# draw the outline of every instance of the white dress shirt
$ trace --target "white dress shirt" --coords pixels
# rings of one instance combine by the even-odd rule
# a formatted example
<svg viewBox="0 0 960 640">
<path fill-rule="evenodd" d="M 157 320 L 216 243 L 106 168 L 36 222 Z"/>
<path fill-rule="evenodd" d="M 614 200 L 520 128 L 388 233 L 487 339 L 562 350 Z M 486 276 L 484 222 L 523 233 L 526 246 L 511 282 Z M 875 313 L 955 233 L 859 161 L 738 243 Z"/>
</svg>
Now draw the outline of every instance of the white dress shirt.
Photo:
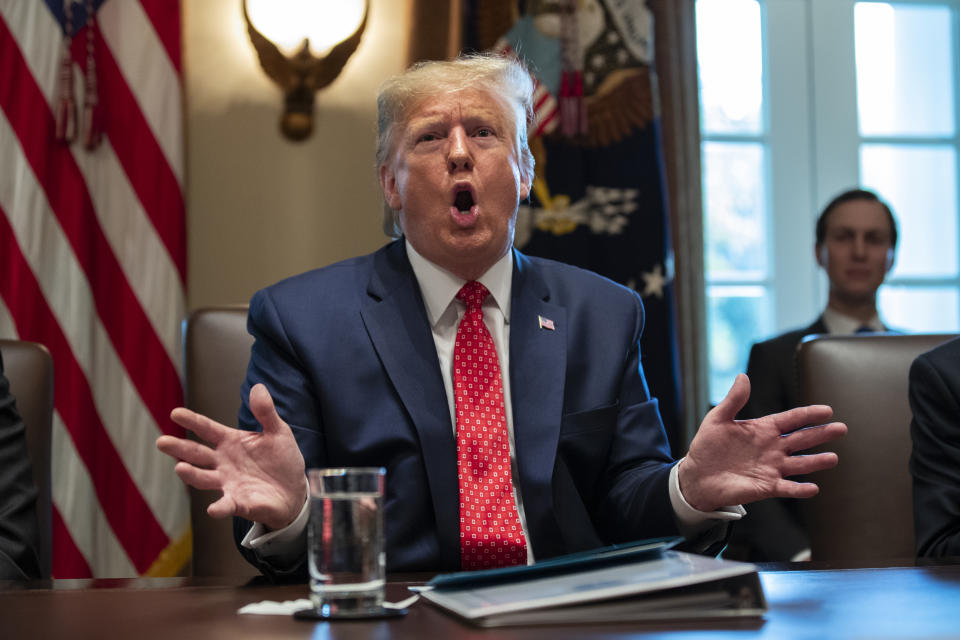
<svg viewBox="0 0 960 640">
<path fill-rule="evenodd" d="M 822 320 L 827 329 L 830 334 L 839 335 L 845 335 L 854 334 L 860 327 L 865 326 L 876 332 L 884 332 L 888 330 L 886 326 L 882 323 L 877 313 L 867 322 L 863 322 L 857 319 L 844 314 L 834 309 L 827 307 L 822 314 Z"/>
</svg>

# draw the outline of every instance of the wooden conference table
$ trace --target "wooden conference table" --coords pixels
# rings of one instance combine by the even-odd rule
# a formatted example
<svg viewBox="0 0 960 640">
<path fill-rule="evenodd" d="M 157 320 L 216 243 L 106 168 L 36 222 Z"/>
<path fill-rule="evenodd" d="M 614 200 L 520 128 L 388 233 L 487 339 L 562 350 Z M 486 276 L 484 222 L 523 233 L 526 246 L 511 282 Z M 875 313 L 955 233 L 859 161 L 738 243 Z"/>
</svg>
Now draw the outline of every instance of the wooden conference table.
<svg viewBox="0 0 960 640">
<path fill-rule="evenodd" d="M 524 627 L 485 630 L 473 628 L 422 601 L 412 606 L 407 617 L 371 622 L 301 622 L 288 616 L 236 614 L 240 606 L 264 600 L 290 600 L 307 597 L 306 585 L 270 585 L 233 579 L 174 578 L 121 580 L 62 580 L 23 584 L 0 582 L 0 639 L 39 638 L 115 638 L 185 640 L 195 638 L 240 640 L 248 638 L 335 640 L 347 638 L 453 640 L 477 638 L 536 639 L 599 638 L 765 638 L 960 638 L 960 564 L 853 569 L 795 570 L 793 566 L 762 565 L 761 577 L 770 609 L 762 619 L 736 622 L 698 622 L 663 624 L 619 624 Z M 409 595 L 406 586 L 415 582 L 393 579 L 387 588 L 387 600 L 399 600 Z"/>
</svg>

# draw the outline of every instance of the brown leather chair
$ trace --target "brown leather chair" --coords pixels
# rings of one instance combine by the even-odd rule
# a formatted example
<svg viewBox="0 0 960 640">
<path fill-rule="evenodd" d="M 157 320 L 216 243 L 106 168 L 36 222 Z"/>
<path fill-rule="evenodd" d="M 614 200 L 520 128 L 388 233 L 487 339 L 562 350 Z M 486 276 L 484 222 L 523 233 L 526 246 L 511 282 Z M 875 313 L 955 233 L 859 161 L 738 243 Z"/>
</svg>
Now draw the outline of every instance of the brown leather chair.
<svg viewBox="0 0 960 640">
<path fill-rule="evenodd" d="M 819 496 L 801 501 L 800 511 L 810 534 L 813 560 L 868 562 L 914 557 L 914 547 L 911 481 L 908 465 L 911 448 L 910 429 L 911 413 L 908 400 L 908 372 L 914 357 L 954 337 L 947 334 L 866 334 L 851 336 L 816 336 L 805 339 L 798 347 L 797 360 L 801 401 L 805 404 L 828 404 L 834 409 L 834 419 L 848 424 L 848 435 L 822 448 L 838 452 L 839 464 L 836 468 L 818 473 L 810 479 L 820 486 Z"/>
<path fill-rule="evenodd" d="M 247 305 L 197 309 L 187 318 L 185 329 L 185 403 L 187 407 L 223 424 L 236 426 L 241 399 L 241 386 L 245 376 L 253 339 L 246 331 Z M 237 552 L 233 538 L 232 519 L 213 519 L 206 512 L 207 505 L 220 497 L 220 492 L 191 489 L 190 494 L 193 547 L 192 571 L 194 576 L 252 576 L 259 572 Z"/>
<path fill-rule="evenodd" d="M 50 576 L 52 551 L 51 534 L 52 506 L 51 489 L 51 436 L 54 401 L 53 389 L 54 385 L 52 356 L 44 345 L 32 342 L 7 339 L 0 339 L 0 352 L 3 358 L 4 375 L 9 380 L 11 392 L 15 398 L 18 412 L 23 420 L 34 482 L 38 490 L 37 513 L 40 538 L 39 559 L 41 572 L 45 576 Z"/>
</svg>

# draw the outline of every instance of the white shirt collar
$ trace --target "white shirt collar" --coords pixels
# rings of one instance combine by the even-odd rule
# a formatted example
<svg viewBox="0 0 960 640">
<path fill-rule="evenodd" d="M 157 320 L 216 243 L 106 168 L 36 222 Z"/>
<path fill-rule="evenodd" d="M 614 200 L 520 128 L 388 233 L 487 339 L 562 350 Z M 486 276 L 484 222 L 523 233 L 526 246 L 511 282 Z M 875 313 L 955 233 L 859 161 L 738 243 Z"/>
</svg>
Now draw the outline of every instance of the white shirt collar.
<svg viewBox="0 0 960 640">
<path fill-rule="evenodd" d="M 857 329 L 863 326 L 868 326 L 871 330 L 884 333 L 887 329 L 876 313 L 869 321 L 864 322 L 846 315 L 834 309 L 827 307 L 822 314 L 822 319 L 829 333 L 842 335 L 855 333 Z"/>
<path fill-rule="evenodd" d="M 419 285 L 431 326 L 435 326 L 466 281 L 429 261 L 415 250 L 405 237 L 405 246 L 408 257 Z M 513 266 L 512 251 L 508 251 L 477 280 L 490 291 L 490 297 L 503 314 L 504 322 L 509 324 Z"/>
</svg>

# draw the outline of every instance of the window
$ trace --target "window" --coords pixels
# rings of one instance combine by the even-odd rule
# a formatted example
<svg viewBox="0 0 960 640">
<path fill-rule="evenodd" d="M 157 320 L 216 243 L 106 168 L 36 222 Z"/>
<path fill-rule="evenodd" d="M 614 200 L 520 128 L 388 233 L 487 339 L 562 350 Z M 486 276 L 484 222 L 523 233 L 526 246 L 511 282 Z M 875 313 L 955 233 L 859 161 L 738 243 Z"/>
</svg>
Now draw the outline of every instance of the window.
<svg viewBox="0 0 960 640">
<path fill-rule="evenodd" d="M 879 296 L 880 315 L 887 324 L 909 331 L 960 331 L 960 229 L 958 224 L 957 25 L 960 0 L 934 0 L 887 2 L 844 0 L 696 0 L 700 88 L 707 313 L 711 400 L 722 399 L 737 373 L 745 370 L 750 344 L 785 330 L 805 326 L 814 320 L 825 305 L 828 283 L 814 261 L 814 225 L 821 207 L 836 194 L 858 184 L 875 191 L 891 204 L 900 226 L 897 260 Z"/>
</svg>

